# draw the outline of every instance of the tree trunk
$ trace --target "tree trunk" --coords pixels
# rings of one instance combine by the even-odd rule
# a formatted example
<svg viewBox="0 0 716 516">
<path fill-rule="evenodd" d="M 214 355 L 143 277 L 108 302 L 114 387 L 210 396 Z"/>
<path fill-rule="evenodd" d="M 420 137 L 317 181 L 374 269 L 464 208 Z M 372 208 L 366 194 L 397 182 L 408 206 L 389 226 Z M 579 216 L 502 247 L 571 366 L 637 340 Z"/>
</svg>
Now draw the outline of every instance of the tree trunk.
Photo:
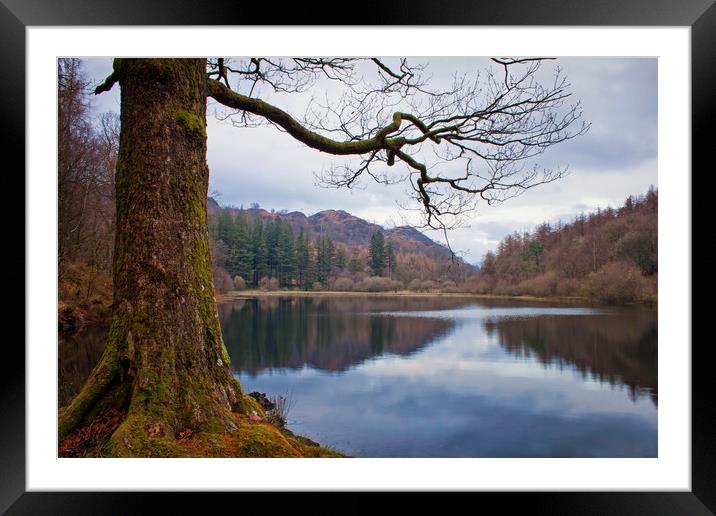
<svg viewBox="0 0 716 516">
<path fill-rule="evenodd" d="M 171 455 L 170 445 L 179 433 L 187 429 L 197 432 L 230 433 L 236 428 L 232 412 L 245 412 L 257 409 L 231 374 L 228 355 L 222 340 L 212 282 L 206 207 L 209 172 L 206 160 L 206 59 L 115 59 L 115 69 L 121 88 L 121 133 L 116 175 L 116 234 L 113 270 L 114 287 L 113 316 L 105 353 L 78 396 L 60 415 L 59 438 L 90 422 L 110 408 L 126 411 L 126 417 L 112 435 L 104 451 L 117 456 Z"/>
</svg>

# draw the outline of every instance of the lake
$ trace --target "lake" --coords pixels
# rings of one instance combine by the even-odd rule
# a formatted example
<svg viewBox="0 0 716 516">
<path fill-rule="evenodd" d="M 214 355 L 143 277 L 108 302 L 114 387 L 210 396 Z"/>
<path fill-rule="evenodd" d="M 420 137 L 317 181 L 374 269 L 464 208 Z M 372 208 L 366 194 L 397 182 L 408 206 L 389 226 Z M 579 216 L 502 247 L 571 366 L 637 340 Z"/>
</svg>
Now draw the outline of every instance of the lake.
<svg viewBox="0 0 716 516">
<path fill-rule="evenodd" d="M 657 310 L 644 307 L 579 307 L 550 304 L 435 296 L 354 296 L 299 296 L 246 298 L 218 305 L 223 334 L 235 374 L 247 393 L 257 391 L 290 399 L 289 429 L 355 457 L 657 457 Z M 71 400 L 102 353 L 108 328 L 88 326 L 79 333 L 60 337 L 58 372 L 60 407 Z"/>
<path fill-rule="evenodd" d="M 657 457 L 657 310 L 643 307 L 594 308 L 507 301 L 478 301 L 468 298 L 444 297 L 252 297 L 218 305 L 224 340 L 232 360 L 232 369 L 246 391 L 286 396 L 292 406 L 288 416 L 290 430 L 357 457 Z"/>
</svg>

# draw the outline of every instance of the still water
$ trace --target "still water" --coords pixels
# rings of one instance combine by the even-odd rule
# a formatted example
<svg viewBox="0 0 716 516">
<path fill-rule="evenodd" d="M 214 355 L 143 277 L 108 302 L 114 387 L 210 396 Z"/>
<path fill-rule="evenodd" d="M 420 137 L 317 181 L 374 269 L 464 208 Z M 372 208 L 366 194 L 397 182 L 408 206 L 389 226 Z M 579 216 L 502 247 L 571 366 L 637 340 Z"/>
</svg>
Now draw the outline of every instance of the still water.
<svg viewBox="0 0 716 516">
<path fill-rule="evenodd" d="M 640 307 L 618 308 L 587 308 L 438 297 L 273 297 L 241 299 L 218 306 L 223 334 L 235 374 L 247 392 L 259 391 L 271 396 L 282 395 L 290 398 L 289 429 L 356 457 L 657 457 L 657 310 Z"/>
</svg>

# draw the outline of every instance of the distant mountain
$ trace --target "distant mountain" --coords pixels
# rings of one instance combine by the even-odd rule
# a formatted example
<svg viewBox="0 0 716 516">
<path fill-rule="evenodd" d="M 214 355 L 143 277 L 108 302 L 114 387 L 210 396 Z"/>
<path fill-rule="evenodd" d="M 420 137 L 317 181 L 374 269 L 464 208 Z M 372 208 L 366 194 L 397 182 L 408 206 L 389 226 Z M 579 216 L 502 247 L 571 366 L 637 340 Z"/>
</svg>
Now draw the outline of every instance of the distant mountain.
<svg viewBox="0 0 716 516">
<path fill-rule="evenodd" d="M 372 235 L 377 231 L 382 231 L 388 241 L 392 242 L 396 252 L 421 254 L 438 261 L 446 261 L 452 258 L 451 252 L 446 246 L 434 241 L 418 230 L 410 226 L 403 226 L 386 229 L 379 225 L 367 221 L 342 210 L 324 210 L 309 216 L 297 211 L 289 212 L 283 211 L 279 212 L 266 210 L 261 208 L 252 208 L 244 209 L 228 207 L 234 216 L 242 212 L 246 214 L 252 220 L 259 219 L 267 221 L 277 217 L 289 222 L 296 235 L 303 229 L 305 233 L 313 237 L 324 236 L 331 238 L 334 242 L 342 244 L 348 247 L 367 246 L 370 242 Z M 213 216 L 218 215 L 222 208 L 215 199 L 208 197 L 208 213 Z M 456 257 L 455 259 L 472 269 L 473 266 Z"/>
</svg>

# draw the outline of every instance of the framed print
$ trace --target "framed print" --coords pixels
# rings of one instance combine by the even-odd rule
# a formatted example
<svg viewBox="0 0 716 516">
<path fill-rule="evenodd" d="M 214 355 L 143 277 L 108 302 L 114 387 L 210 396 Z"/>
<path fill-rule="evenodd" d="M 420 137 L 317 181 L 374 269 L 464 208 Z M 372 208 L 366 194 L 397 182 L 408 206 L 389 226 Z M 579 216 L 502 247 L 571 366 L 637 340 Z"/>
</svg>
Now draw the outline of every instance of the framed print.
<svg viewBox="0 0 716 516">
<path fill-rule="evenodd" d="M 195 6 L 175 3 L 25 2 L 2 0 L 4 150 L 26 169 L 26 346 L 4 378 L 0 507 L 10 513 L 141 510 L 150 491 L 430 491 L 479 493 L 551 512 L 707 514 L 714 510 L 713 402 L 704 346 L 692 341 L 692 166 L 705 166 L 705 126 L 712 115 L 715 8 L 709 0 L 684 4 L 556 2 L 538 8 L 508 1 L 485 12 L 466 1 L 439 8 L 423 2 L 364 11 L 343 22 L 289 8 L 268 21 L 261 7 L 218 1 Z M 539 205 L 517 204 L 527 213 L 508 226 L 504 210 L 480 237 L 459 228 L 474 193 L 492 207 L 538 185 L 551 185 Z M 95 352 L 83 347 L 63 365 L 55 327 L 66 324 L 102 311 L 114 321 Z M 388 199 L 358 180 L 375 179 L 382 189 L 395 183 L 378 168 L 401 165 L 408 198 L 417 200 L 420 213 L 403 225 L 378 223 L 393 216 Z M 75 132 L 97 135 L 67 171 L 93 161 L 92 188 L 63 187 L 63 159 L 76 150 Z M 63 107 L 78 99 L 73 83 L 95 92 L 77 113 L 99 103 L 107 115 L 62 133 Z M 427 57 L 439 69 L 488 69 L 478 87 L 456 73 L 446 85 L 398 56 Z M 548 150 L 592 131 L 594 143 L 568 146 L 577 171 L 568 179 Z M 577 76 L 576 95 L 586 100 L 610 97 L 603 112 L 583 117 L 581 103 L 571 103 L 561 67 Z M 58 268 L 91 278 L 86 300 L 72 305 L 56 293 L 84 288 L 58 279 Z M 350 168 L 303 159 L 305 149 L 335 156 L 359 156 Z M 331 187 L 362 185 L 372 208 L 359 195 L 316 194 L 312 181 Z M 87 233 L 65 217 L 67 199 L 94 217 Z M 253 197 L 232 196 L 230 170 L 238 171 Z M 92 267 L 85 269 L 64 257 L 92 252 Z M 366 65 L 376 85 L 354 81 L 354 71 Z M 232 130 L 240 131 L 247 153 L 237 161 Z M 302 405 L 300 426 L 287 423 L 295 399 Z M 522 165 L 543 152 L 548 164 L 538 170 Z M 102 290 L 102 268 L 113 283 L 106 298 L 90 292 Z M 296 108 L 287 95 L 305 95 L 307 108 Z M 281 132 L 285 143 L 248 135 Z M 478 92 L 490 101 L 481 109 L 470 102 Z M 482 256 L 467 259 L 459 254 L 470 245 Z M 550 207 L 570 198 L 569 210 Z M 324 93 L 312 81 L 329 83 Z"/>
</svg>

